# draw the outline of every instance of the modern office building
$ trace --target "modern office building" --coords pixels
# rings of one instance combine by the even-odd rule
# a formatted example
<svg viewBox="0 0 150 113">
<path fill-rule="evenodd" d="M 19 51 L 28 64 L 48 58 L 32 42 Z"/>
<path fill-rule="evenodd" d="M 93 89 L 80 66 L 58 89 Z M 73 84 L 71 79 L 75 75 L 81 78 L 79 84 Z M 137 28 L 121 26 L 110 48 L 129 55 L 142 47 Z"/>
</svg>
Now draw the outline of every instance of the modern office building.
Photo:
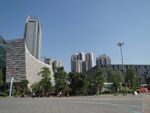
<svg viewBox="0 0 150 113">
<path fill-rule="evenodd" d="M 93 53 L 89 53 L 85 54 L 82 52 L 78 53 L 76 53 L 76 54 L 71 56 L 71 72 L 74 72 L 81 73 L 89 70 L 93 67 L 94 63 L 93 57 Z"/>
<path fill-rule="evenodd" d="M 7 43 L 1 35 L 0 37 L 0 66 L 1 68 L 5 68 L 6 66 L 6 43 Z"/>
<path fill-rule="evenodd" d="M 6 77 L 6 43 L 7 43 L 1 35 L 0 37 L 0 68 L 2 71 L 4 82 L 6 83 L 5 79 Z"/>
<path fill-rule="evenodd" d="M 28 80 L 29 82 L 28 86 L 29 86 L 30 89 L 30 86 L 36 82 L 40 81 L 42 77 L 39 75 L 39 71 L 40 73 L 42 67 L 48 67 L 51 72 L 51 81 L 53 85 L 54 83 L 53 70 L 52 65 L 49 65 L 38 60 L 40 58 L 40 54 L 41 32 L 40 22 L 36 19 L 31 17 L 28 17 L 25 28 L 24 38 L 16 39 L 7 41 L 6 46 L 6 83 L 9 85 L 13 75 L 14 77 L 14 86 L 18 87 L 19 86 L 18 84 L 23 80 Z"/>
<path fill-rule="evenodd" d="M 143 65 L 129 64 L 125 64 L 124 67 L 124 74 L 126 74 L 127 70 L 131 68 L 136 70 L 137 74 L 139 78 L 140 83 L 142 84 L 146 84 L 147 82 L 147 78 L 150 78 L 150 65 Z M 92 68 L 93 69 L 89 71 L 94 72 L 96 70 L 98 69 L 96 68 L 100 68 L 109 69 L 118 70 L 122 72 L 123 71 L 122 68 L 122 64 L 113 64 L 109 65 L 96 65 L 96 66 Z"/>
<path fill-rule="evenodd" d="M 26 43 L 27 47 L 29 51 L 32 55 L 33 56 L 37 59 L 40 59 L 40 55 L 41 43 L 41 25 L 38 19 L 36 18 L 32 18 L 34 17 L 29 16 L 27 19 L 25 26 L 25 31 L 24 36 Z"/>
<path fill-rule="evenodd" d="M 125 64 L 124 67 L 124 71 L 122 68 L 122 64 L 111 64 L 111 58 L 108 56 L 104 54 L 105 55 L 99 55 L 101 56 L 97 57 L 96 62 L 96 66 L 91 70 L 92 72 L 98 68 L 102 68 L 109 69 L 118 70 L 124 73 L 124 76 L 126 76 L 126 74 L 127 70 L 131 68 L 135 69 L 139 78 L 141 84 L 146 84 L 146 79 L 150 77 L 150 65 L 139 65 L 133 64 L 135 65 L 129 64 Z"/>
<path fill-rule="evenodd" d="M 101 55 L 96 58 L 96 65 L 111 65 L 111 58 L 105 54 Z"/>
</svg>

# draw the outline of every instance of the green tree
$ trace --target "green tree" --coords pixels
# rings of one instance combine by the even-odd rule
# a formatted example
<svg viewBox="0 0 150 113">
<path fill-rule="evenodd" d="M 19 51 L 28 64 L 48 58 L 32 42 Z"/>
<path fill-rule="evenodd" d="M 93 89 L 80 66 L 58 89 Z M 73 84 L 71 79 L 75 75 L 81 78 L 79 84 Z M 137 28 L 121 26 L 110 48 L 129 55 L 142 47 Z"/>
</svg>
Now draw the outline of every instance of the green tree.
<svg viewBox="0 0 150 113">
<path fill-rule="evenodd" d="M 83 84 L 84 82 L 82 89 L 82 91 L 84 95 L 88 95 L 92 93 L 91 92 L 90 89 L 91 91 L 91 87 L 92 81 L 91 83 L 91 78 L 88 73 L 83 73 Z"/>
<path fill-rule="evenodd" d="M 125 80 L 126 78 L 126 81 L 131 89 L 134 90 L 138 87 L 139 83 L 139 81 L 136 70 L 131 68 L 127 70 L 126 76 Z"/>
<path fill-rule="evenodd" d="M 28 86 L 27 86 L 29 82 L 27 81 L 29 80 L 22 80 L 20 84 L 20 86 L 22 89 L 23 94 L 26 94 L 27 89 L 28 91 Z"/>
<path fill-rule="evenodd" d="M 38 93 L 42 92 L 42 87 L 40 83 L 40 82 L 41 81 L 37 82 L 31 85 L 31 87 L 32 91 L 36 93 L 36 94 L 40 94 Z"/>
<path fill-rule="evenodd" d="M 97 94 L 102 94 L 102 90 L 105 80 L 104 74 L 104 70 L 99 68 L 96 73 L 96 84 L 97 90 Z"/>
<path fill-rule="evenodd" d="M 63 95 L 69 95 L 70 90 L 69 83 L 68 78 L 69 80 L 68 76 L 69 75 L 65 72 L 63 67 L 59 67 L 61 68 L 58 68 L 56 73 L 54 74 L 55 80 L 55 90 L 57 94 L 60 92 L 62 92 Z"/>
<path fill-rule="evenodd" d="M 38 74 L 41 75 L 42 78 L 40 82 L 39 81 L 39 85 L 44 93 L 50 93 L 52 90 L 52 86 L 51 79 L 50 75 L 51 73 L 49 69 L 50 68 L 44 67 L 42 67 L 41 70 L 42 71 Z"/>
<path fill-rule="evenodd" d="M 109 82 L 112 82 L 113 83 L 112 87 L 113 85 L 113 89 L 116 93 L 118 90 L 119 89 L 121 89 L 121 85 L 123 76 L 121 72 L 119 71 L 114 70 L 110 70 L 109 73 Z"/>
<path fill-rule="evenodd" d="M 1 91 L 4 84 L 3 75 L 1 68 L 0 70 L 0 91 Z"/>
<path fill-rule="evenodd" d="M 69 73 L 69 81 L 71 90 L 71 94 L 74 95 L 83 95 L 83 90 L 85 82 L 84 84 L 84 82 L 85 76 L 81 73 Z"/>
</svg>

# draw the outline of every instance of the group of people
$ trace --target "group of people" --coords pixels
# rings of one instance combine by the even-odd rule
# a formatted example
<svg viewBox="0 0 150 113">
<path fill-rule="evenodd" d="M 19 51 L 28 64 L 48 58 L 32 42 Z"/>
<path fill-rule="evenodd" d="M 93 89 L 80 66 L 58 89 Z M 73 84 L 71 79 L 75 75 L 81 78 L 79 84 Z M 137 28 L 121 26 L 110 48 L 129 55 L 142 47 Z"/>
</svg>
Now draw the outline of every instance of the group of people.
<svg viewBox="0 0 150 113">
<path fill-rule="evenodd" d="M 60 97 L 62 97 L 62 92 L 60 91 L 57 96 Z M 36 97 L 36 96 L 35 92 L 32 92 L 32 98 Z M 52 96 L 51 94 L 50 97 Z"/>
</svg>

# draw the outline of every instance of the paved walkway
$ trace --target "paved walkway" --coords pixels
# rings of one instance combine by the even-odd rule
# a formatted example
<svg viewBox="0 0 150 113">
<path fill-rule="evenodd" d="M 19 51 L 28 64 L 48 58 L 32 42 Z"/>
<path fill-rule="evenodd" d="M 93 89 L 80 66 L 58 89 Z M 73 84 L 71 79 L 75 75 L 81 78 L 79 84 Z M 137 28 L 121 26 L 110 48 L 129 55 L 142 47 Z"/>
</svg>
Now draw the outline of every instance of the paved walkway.
<svg viewBox="0 0 150 113">
<path fill-rule="evenodd" d="M 150 103 L 149 99 L 150 95 L 144 95 L 134 96 L 130 95 L 126 96 L 105 96 L 101 95 L 103 96 L 91 96 L 79 97 L 59 98 L 34 98 L 36 99 L 28 98 L 0 98 L 0 113 L 150 113 Z"/>
<path fill-rule="evenodd" d="M 143 113 L 150 113 L 150 109 L 146 109 L 147 108 L 150 108 L 150 94 L 146 94 L 148 95 L 142 95 L 143 101 L 143 108 L 146 108 L 145 109 L 143 109 Z"/>
</svg>

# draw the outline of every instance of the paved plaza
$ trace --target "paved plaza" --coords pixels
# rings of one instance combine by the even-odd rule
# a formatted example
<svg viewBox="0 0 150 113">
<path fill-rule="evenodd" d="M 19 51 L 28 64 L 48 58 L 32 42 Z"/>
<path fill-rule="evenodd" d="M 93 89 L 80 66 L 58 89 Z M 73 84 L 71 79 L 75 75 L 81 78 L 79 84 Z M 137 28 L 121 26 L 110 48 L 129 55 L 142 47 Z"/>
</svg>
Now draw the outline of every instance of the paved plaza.
<svg viewBox="0 0 150 113">
<path fill-rule="evenodd" d="M 131 95 L 123 96 L 103 95 L 101 96 L 87 96 L 79 97 L 75 97 L 51 98 L 33 98 L 35 99 L 29 98 L 0 98 L 0 113 L 150 113 L 150 95 L 141 95 L 135 96 Z"/>
</svg>

